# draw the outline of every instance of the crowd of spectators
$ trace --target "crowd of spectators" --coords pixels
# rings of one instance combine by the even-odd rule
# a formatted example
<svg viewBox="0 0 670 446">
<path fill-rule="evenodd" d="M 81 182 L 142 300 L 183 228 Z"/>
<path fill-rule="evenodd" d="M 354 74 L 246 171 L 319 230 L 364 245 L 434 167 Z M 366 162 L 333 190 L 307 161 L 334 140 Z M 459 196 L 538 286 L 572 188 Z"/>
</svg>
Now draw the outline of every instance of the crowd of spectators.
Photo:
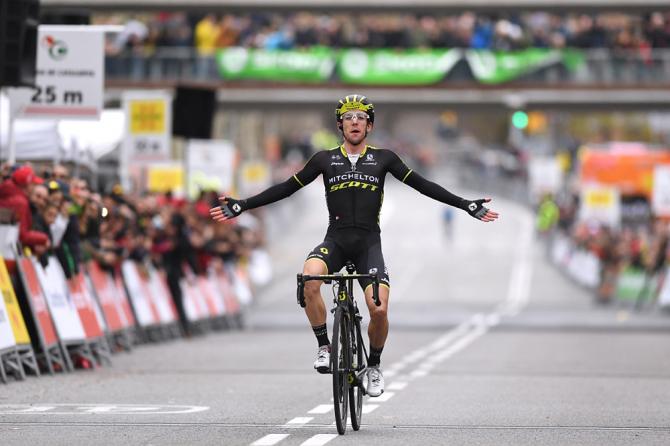
<svg viewBox="0 0 670 446">
<path fill-rule="evenodd" d="M 611 302 L 615 296 L 618 276 L 628 268 L 644 272 L 648 279 L 665 273 L 665 268 L 670 265 L 670 223 L 662 218 L 655 218 L 651 215 L 644 221 L 638 221 L 634 224 L 627 223 L 618 228 L 613 228 L 607 225 L 577 219 L 579 202 L 578 197 L 565 195 L 556 200 L 558 214 L 553 227 L 570 238 L 574 248 L 592 253 L 600 262 L 600 277 L 596 292 L 597 301 L 601 303 Z"/>
<path fill-rule="evenodd" d="M 576 13 L 566 14 L 535 12 L 490 14 L 469 12 L 453 15 L 438 15 L 399 13 L 371 14 L 301 12 L 289 14 L 269 13 L 193 15 L 181 12 L 130 15 L 118 14 L 97 15 L 93 19 L 93 23 L 122 24 L 126 26 L 125 31 L 109 42 L 108 53 L 117 53 L 127 50 L 150 52 L 157 47 L 196 47 L 201 55 L 211 55 L 216 49 L 234 46 L 270 49 L 289 49 L 320 45 L 335 48 L 357 47 L 370 48 L 435 48 L 452 47 L 499 50 L 511 50 L 531 47 L 548 48 L 666 48 L 670 46 L 670 12 L 656 12 L 645 14 L 615 13 L 611 12 L 591 14 Z"/>
<path fill-rule="evenodd" d="M 114 272 L 123 260 L 129 259 L 139 262 L 150 262 L 166 271 L 171 292 L 185 328 L 188 329 L 182 304 L 179 283 L 185 262 L 197 274 L 204 274 L 213 259 L 236 263 L 247 260 L 264 243 L 262 230 L 252 216 L 240 222 L 216 224 L 210 219 L 209 208 L 218 201 L 216 192 L 203 192 L 196 201 L 179 200 L 169 194 L 150 194 L 143 196 L 125 194 L 118 184 L 106 193 L 93 192 L 85 179 L 70 176 L 68 169 L 61 165 L 46 169 L 38 175 L 30 164 L 11 166 L 5 162 L 0 169 L 2 180 L 0 187 L 0 210 L 4 209 L 4 223 L 16 223 L 19 227 L 19 242 L 26 251 L 36 256 L 44 266 L 52 254 L 58 259 L 68 279 L 78 273 L 87 260 L 95 260 L 105 269 Z M 13 264 L 9 262 L 10 271 L 14 270 Z"/>
</svg>

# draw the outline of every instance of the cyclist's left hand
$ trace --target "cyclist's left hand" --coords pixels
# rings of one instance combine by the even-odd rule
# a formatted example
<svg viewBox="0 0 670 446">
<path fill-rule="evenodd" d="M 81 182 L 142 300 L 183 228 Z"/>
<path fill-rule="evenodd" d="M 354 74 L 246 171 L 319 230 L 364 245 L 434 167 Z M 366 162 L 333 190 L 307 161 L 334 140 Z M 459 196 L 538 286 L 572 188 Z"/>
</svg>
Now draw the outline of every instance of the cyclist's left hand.
<svg viewBox="0 0 670 446">
<path fill-rule="evenodd" d="M 467 202 L 465 209 L 471 216 L 477 219 L 482 221 L 487 222 L 495 221 L 499 216 L 499 214 L 482 205 L 491 201 L 491 198 L 485 198 Z"/>
</svg>

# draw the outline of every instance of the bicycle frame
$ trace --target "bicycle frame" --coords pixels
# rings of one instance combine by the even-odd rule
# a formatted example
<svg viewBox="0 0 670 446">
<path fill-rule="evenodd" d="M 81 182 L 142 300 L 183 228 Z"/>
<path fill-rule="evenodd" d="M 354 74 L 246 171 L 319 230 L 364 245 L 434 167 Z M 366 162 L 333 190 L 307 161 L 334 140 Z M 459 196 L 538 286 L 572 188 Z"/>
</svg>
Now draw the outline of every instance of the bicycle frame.
<svg viewBox="0 0 670 446">
<path fill-rule="evenodd" d="M 306 304 L 304 298 L 304 282 L 318 280 L 327 283 L 335 282 L 338 288 L 338 292 L 334 299 L 335 307 L 331 308 L 331 313 L 334 313 L 338 307 L 343 307 L 346 313 L 352 317 L 360 317 L 353 293 L 353 281 L 364 278 L 372 279 L 373 291 L 373 300 L 376 306 L 380 306 L 381 302 L 379 299 L 379 281 L 377 273 L 367 274 L 355 274 L 355 266 L 348 262 L 346 266 L 347 274 L 338 273 L 326 275 L 308 275 L 298 274 L 297 277 L 298 286 L 297 295 L 298 304 L 304 308 Z M 366 371 L 365 369 L 356 370 L 356 380 L 358 382 Z M 364 342 L 362 345 L 366 359 L 368 355 Z"/>
</svg>

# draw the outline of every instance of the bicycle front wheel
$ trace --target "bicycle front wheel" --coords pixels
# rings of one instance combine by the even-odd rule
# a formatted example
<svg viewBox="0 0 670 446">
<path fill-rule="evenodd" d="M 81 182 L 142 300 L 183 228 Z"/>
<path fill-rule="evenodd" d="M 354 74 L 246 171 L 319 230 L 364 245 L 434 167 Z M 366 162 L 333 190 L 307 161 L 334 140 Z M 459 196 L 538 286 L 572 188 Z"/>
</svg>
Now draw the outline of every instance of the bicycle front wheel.
<svg viewBox="0 0 670 446">
<path fill-rule="evenodd" d="M 366 361 L 363 349 L 363 342 L 360 325 L 360 321 L 356 320 L 350 324 L 350 338 L 352 365 L 349 375 L 349 389 L 350 415 L 352 427 L 354 431 L 358 431 L 361 425 L 363 398 L 364 393 L 363 388 L 363 383 L 356 378 L 358 371 L 364 369 L 366 365 Z"/>
<path fill-rule="evenodd" d="M 348 406 L 349 386 L 347 378 L 350 363 L 349 348 L 349 335 L 348 320 L 345 314 L 344 309 L 340 307 L 336 309 L 334 316 L 333 335 L 331 346 L 331 366 L 333 382 L 333 387 L 334 409 L 337 429 L 339 434 L 343 435 L 346 429 Z"/>
</svg>

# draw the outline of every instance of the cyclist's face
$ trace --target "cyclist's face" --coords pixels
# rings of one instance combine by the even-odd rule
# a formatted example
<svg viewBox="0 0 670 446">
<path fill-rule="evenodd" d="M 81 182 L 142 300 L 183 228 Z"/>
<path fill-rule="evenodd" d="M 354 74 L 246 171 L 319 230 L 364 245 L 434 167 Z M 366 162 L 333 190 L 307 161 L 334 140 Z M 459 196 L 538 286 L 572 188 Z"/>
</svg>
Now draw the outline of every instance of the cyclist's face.
<svg viewBox="0 0 670 446">
<path fill-rule="evenodd" d="M 361 111 L 349 111 L 342 116 L 342 129 L 344 138 L 350 143 L 356 145 L 360 144 L 366 137 L 368 132 L 372 129 L 372 125 L 369 121 L 367 114 Z"/>
</svg>

